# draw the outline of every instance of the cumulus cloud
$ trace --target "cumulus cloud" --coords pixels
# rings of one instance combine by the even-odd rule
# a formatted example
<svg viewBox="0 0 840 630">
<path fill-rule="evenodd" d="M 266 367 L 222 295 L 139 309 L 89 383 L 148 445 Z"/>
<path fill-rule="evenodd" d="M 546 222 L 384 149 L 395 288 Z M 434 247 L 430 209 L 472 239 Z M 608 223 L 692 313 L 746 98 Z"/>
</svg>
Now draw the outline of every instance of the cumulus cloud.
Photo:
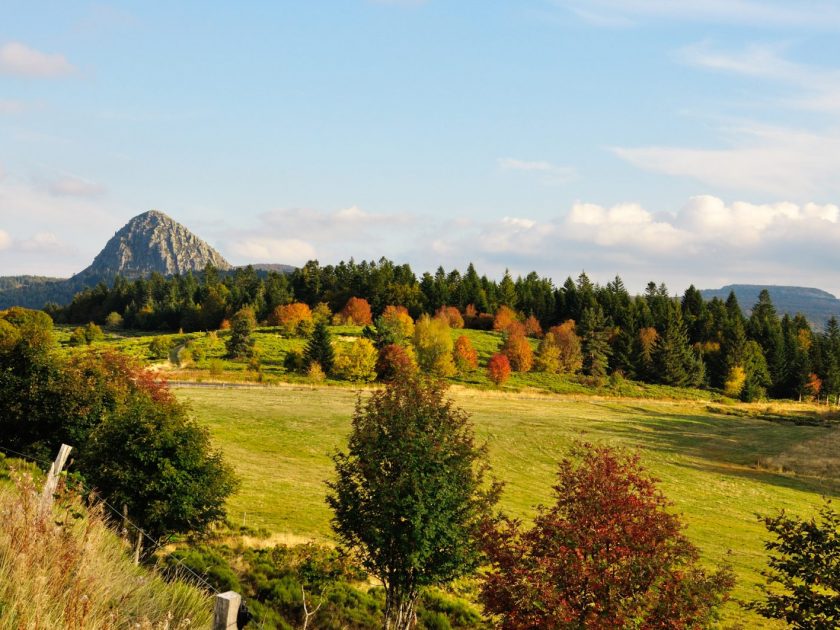
<svg viewBox="0 0 840 630">
<path fill-rule="evenodd" d="M 500 169 L 504 171 L 516 171 L 540 175 L 545 183 L 552 183 L 561 184 L 570 182 L 578 178 L 578 174 L 574 168 L 566 166 L 555 165 L 547 161 L 537 160 L 538 161 L 523 160 L 507 157 L 507 158 L 498 158 L 497 163 Z"/>
<path fill-rule="evenodd" d="M 6 75 L 36 78 L 49 78 L 67 76 L 75 73 L 76 69 L 63 55 L 46 53 L 36 50 L 18 42 L 8 42 L 0 46 L 0 75 Z"/>
</svg>

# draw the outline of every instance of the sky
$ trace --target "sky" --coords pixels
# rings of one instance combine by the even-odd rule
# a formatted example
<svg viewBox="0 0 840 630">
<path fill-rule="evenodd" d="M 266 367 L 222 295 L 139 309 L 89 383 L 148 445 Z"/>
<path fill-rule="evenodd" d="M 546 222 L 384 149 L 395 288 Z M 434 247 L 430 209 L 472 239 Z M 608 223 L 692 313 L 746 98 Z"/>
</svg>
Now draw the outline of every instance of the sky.
<svg viewBox="0 0 840 630">
<path fill-rule="evenodd" d="M 234 264 L 332 262 L 386 257 L 411 264 L 416 272 L 465 267 L 471 261 L 491 277 L 535 271 L 559 284 L 583 271 L 601 284 L 620 274 L 631 291 L 640 293 L 648 281 L 665 282 L 674 295 L 687 287 L 714 288 L 731 283 L 793 284 L 840 291 L 840 2 L 812 0 L 355 0 L 216 2 L 85 2 L 0 0 L 0 275 L 37 274 L 66 277 L 84 268 L 117 230 L 133 216 L 150 209 L 162 210 L 206 240 Z"/>
</svg>

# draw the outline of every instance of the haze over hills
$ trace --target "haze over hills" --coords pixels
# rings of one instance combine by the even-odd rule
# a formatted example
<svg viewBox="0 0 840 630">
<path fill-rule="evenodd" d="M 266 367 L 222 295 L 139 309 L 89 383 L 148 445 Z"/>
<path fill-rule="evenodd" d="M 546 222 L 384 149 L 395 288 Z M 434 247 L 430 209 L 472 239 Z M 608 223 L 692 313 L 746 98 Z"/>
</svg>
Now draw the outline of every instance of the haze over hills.
<svg viewBox="0 0 840 630">
<path fill-rule="evenodd" d="M 825 291 L 813 288 L 790 286 L 734 284 L 725 286 L 719 289 L 707 289 L 699 291 L 705 299 L 710 300 L 716 297 L 726 300 L 730 292 L 734 292 L 743 311 L 748 315 L 753 305 L 757 303 L 760 292 L 764 289 L 768 290 L 772 301 L 779 315 L 788 314 L 792 316 L 801 312 L 811 324 L 818 329 L 822 329 L 829 318 L 833 316 L 840 318 L 840 299 Z"/>
<path fill-rule="evenodd" d="M 88 267 L 68 279 L 58 279 L 33 276 L 17 276 L 0 278 L 0 309 L 15 305 L 41 309 L 47 302 L 68 303 L 78 291 L 101 282 L 109 283 L 118 275 L 131 279 L 147 276 L 154 272 L 170 275 L 202 270 L 209 263 L 221 270 L 229 270 L 233 268 L 218 252 L 184 226 L 161 212 L 152 210 L 134 217 L 113 236 Z"/>
</svg>

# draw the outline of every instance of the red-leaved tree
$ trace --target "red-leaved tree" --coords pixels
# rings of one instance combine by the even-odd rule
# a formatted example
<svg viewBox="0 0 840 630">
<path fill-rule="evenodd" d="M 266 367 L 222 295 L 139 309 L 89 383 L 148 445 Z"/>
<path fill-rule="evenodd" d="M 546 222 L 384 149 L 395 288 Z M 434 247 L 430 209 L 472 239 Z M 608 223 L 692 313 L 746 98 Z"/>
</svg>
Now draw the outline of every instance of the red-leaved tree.
<svg viewBox="0 0 840 630">
<path fill-rule="evenodd" d="M 490 358 L 487 365 L 488 375 L 495 385 L 499 386 L 509 379 L 511 369 L 510 362 L 504 354 L 497 353 Z"/>
<path fill-rule="evenodd" d="M 524 531 L 520 522 L 502 517 L 487 527 L 485 542 L 492 569 L 485 576 L 480 597 L 488 613 L 500 616 L 501 627 L 510 630 L 545 628 L 559 629 L 666 628 L 706 628 L 716 616 L 716 608 L 726 600 L 735 580 L 728 567 L 709 573 L 698 566 L 699 552 L 682 533 L 683 526 L 678 516 L 668 512 L 670 504 L 640 464 L 638 457 L 608 448 L 585 444 L 574 447 L 571 457 L 561 460 L 555 492 L 556 503 L 549 508 L 541 507 L 532 528 Z"/>
<path fill-rule="evenodd" d="M 362 326 L 372 324 L 372 315 L 370 306 L 367 300 L 363 298 L 351 297 L 341 311 L 340 316 L 342 323 Z"/>
</svg>

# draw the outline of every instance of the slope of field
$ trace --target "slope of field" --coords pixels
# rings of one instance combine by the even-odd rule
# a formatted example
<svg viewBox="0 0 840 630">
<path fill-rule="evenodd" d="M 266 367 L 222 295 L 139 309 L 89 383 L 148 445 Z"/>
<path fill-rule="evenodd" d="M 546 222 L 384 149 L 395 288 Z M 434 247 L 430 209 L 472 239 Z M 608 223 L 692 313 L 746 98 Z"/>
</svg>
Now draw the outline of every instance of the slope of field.
<svg viewBox="0 0 840 630">
<path fill-rule="evenodd" d="M 757 596 L 765 555 L 761 544 L 767 534 L 754 515 L 781 508 L 806 516 L 820 504 L 821 495 L 837 495 L 836 469 L 840 456 L 838 429 L 772 421 L 753 415 L 722 414 L 702 403 L 651 401 L 637 402 L 489 392 L 470 389 L 452 391 L 456 402 L 472 414 L 478 435 L 488 442 L 495 475 L 507 483 L 501 506 L 512 515 L 528 518 L 538 503 L 549 501 L 556 463 L 573 440 L 586 440 L 641 449 L 644 462 L 661 481 L 663 489 L 688 522 L 688 533 L 711 562 L 729 561 L 739 577 L 735 596 L 746 600 Z M 347 389 L 286 386 L 259 389 L 237 390 L 201 388 L 178 389 L 178 396 L 190 402 L 198 418 L 207 426 L 243 479 L 242 491 L 230 502 L 231 518 L 276 533 L 278 540 L 329 540 L 329 513 L 324 503 L 325 481 L 333 472 L 329 454 L 344 446 L 356 394 Z M 726 608 L 726 621 L 768 628 L 767 623 L 731 604 Z"/>
</svg>

